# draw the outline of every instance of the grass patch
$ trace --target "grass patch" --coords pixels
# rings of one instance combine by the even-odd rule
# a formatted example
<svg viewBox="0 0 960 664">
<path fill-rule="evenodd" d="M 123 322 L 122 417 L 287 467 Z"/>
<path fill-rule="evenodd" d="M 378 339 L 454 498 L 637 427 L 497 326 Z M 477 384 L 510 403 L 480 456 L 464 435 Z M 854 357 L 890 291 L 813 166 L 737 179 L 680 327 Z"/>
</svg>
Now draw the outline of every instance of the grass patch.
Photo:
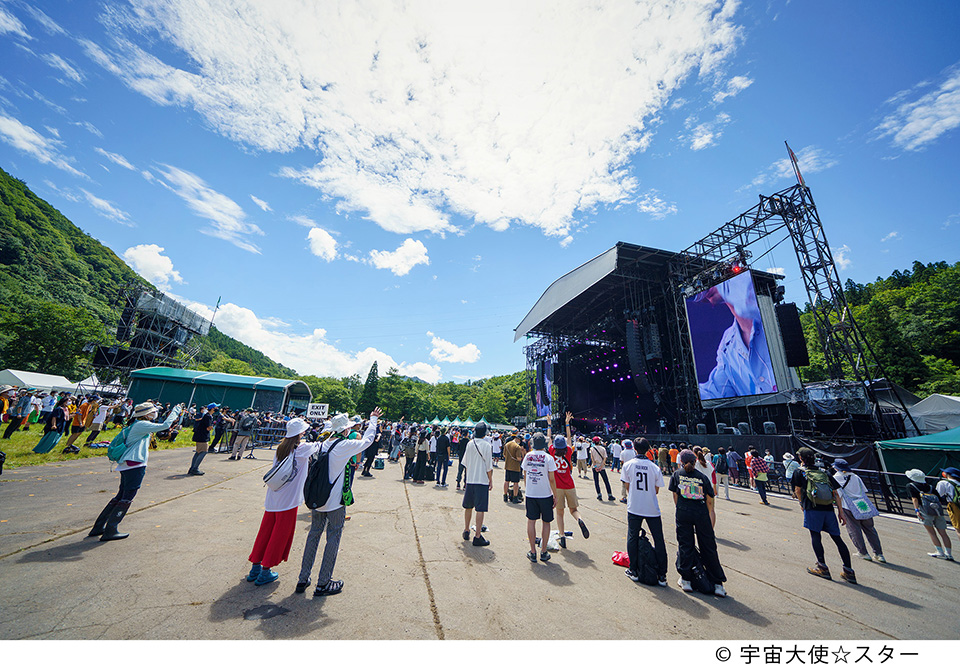
<svg viewBox="0 0 960 664">
<path fill-rule="evenodd" d="M 82 450 L 77 454 L 62 454 L 68 436 L 63 436 L 54 449 L 44 455 L 31 452 L 43 435 L 43 425 L 35 424 L 26 432 L 19 430 L 8 440 L 0 440 L 0 448 L 7 456 L 4 469 L 43 465 L 50 462 L 70 461 L 77 458 L 106 457 L 107 448 L 92 449 L 84 446 L 89 432 L 82 433 L 74 443 Z M 191 447 L 195 445 L 190 438 L 190 431 L 182 432 L 174 443 L 156 439 L 158 449 L 170 449 Z M 119 431 L 119 428 L 99 432 L 94 442 L 110 442 Z M 5 430 L 5 422 L 0 430 Z"/>
</svg>

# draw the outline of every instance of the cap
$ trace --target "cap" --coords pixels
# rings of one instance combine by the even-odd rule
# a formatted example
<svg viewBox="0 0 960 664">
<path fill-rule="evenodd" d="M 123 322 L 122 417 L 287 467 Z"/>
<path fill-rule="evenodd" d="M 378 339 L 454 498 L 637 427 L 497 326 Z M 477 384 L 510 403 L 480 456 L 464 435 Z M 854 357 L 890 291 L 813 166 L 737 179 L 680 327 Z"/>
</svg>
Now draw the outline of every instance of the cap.
<svg viewBox="0 0 960 664">
<path fill-rule="evenodd" d="M 679 457 L 679 461 L 681 465 L 685 465 L 688 463 L 696 463 L 697 459 L 696 455 L 692 451 L 688 450 L 685 450 L 680 453 Z"/>
<path fill-rule="evenodd" d="M 960 471 L 955 467 L 949 467 L 942 470 L 942 474 L 950 475 L 955 478 L 960 479 Z"/>
<path fill-rule="evenodd" d="M 835 459 L 833 463 L 833 467 L 841 471 L 850 471 L 850 467 L 848 462 L 844 459 Z"/>
<path fill-rule="evenodd" d="M 592 439 L 592 442 L 598 443 L 602 441 L 601 440 L 598 436 L 594 436 Z"/>
</svg>

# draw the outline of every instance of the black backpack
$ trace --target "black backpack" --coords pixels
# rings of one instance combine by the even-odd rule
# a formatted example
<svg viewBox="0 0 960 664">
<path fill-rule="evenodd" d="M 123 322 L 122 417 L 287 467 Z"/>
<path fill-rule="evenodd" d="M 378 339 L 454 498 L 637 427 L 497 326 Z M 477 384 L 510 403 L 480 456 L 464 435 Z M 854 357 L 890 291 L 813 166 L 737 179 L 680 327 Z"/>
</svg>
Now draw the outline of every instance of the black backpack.
<svg viewBox="0 0 960 664">
<path fill-rule="evenodd" d="M 714 585 L 707 576 L 700 558 L 699 550 L 694 546 L 693 554 L 693 559 L 691 569 L 692 575 L 691 584 L 693 589 L 698 592 L 708 595 L 714 595 Z M 679 557 L 677 563 L 677 570 L 680 571 Z"/>
<path fill-rule="evenodd" d="M 728 462 L 727 458 L 725 454 L 719 454 L 717 460 L 715 467 L 716 473 L 724 475 L 728 474 Z"/>
<path fill-rule="evenodd" d="M 333 484 L 329 479 L 329 453 L 339 444 L 340 440 L 336 440 L 325 452 L 322 448 L 311 457 L 304 486 L 304 499 L 306 506 L 310 509 L 318 509 L 328 503 Z"/>
<path fill-rule="evenodd" d="M 638 563 L 636 567 L 639 577 L 639 582 L 645 585 L 654 586 L 658 584 L 658 576 L 654 549 L 642 528 L 639 533 L 638 550 Z"/>
</svg>

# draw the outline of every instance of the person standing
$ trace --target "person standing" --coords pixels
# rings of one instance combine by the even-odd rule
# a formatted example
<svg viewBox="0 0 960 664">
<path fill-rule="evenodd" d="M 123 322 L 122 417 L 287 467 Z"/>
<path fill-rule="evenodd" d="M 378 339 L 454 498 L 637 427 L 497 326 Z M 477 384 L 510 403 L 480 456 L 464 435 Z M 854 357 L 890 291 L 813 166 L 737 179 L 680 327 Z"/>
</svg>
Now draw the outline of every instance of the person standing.
<svg viewBox="0 0 960 664">
<path fill-rule="evenodd" d="M 303 440 L 303 435 L 309 428 L 309 424 L 302 418 L 289 419 L 285 426 L 285 436 L 276 449 L 273 468 L 279 466 L 289 457 L 293 457 L 292 472 L 286 482 L 279 487 L 267 489 L 264 505 L 264 514 L 248 560 L 253 564 L 245 580 L 259 586 L 277 581 L 279 574 L 271 569 L 281 562 L 288 560 L 295 532 L 298 507 L 303 500 L 303 489 L 307 476 L 309 458 L 320 447 L 320 443 L 309 443 Z"/>
<path fill-rule="evenodd" d="M 739 484 L 740 477 L 739 466 L 739 462 L 744 460 L 743 458 L 735 449 L 731 448 L 727 453 L 728 469 L 731 480 L 735 484 Z"/>
<path fill-rule="evenodd" d="M 726 578 L 719 560 L 711 515 L 714 509 L 714 491 L 710 479 L 695 469 L 697 457 L 691 450 L 684 450 L 677 458 L 681 467 L 671 477 L 669 489 L 673 494 L 676 510 L 676 531 L 678 548 L 677 567 L 680 573 L 679 585 L 684 592 L 693 592 L 692 583 L 697 562 L 697 547 L 706 576 L 714 586 L 714 594 L 722 597 L 727 595 L 723 585 Z"/>
<path fill-rule="evenodd" d="M 525 451 L 518 441 L 519 434 L 515 432 L 506 444 L 504 448 L 505 468 L 505 476 L 503 488 L 503 498 L 504 502 L 510 502 L 516 504 L 521 502 L 520 493 L 520 485 L 522 472 L 521 465 L 525 455 Z"/>
<path fill-rule="evenodd" d="M 868 496 L 866 487 L 860 477 L 852 472 L 847 461 L 843 459 L 836 459 L 832 465 L 837 472 L 833 477 L 840 486 L 839 490 L 846 529 L 857 552 L 858 557 L 866 561 L 875 560 L 880 563 L 885 563 L 879 536 L 874 524 L 874 517 L 878 516 L 879 512 Z M 874 559 L 868 554 L 864 541 L 865 536 L 874 553 Z"/>
<path fill-rule="evenodd" d="M 670 448 L 665 443 L 661 443 L 658 452 L 658 463 L 662 474 L 671 474 Z"/>
<path fill-rule="evenodd" d="M 476 510 L 476 528 L 472 544 L 476 546 L 487 546 L 490 542 L 483 537 L 483 519 L 489 507 L 489 493 L 493 487 L 493 466 L 491 442 L 487 437 L 487 426 L 481 423 L 475 426 L 474 437 L 466 446 L 464 454 L 464 464 L 466 468 L 466 482 L 462 506 L 464 510 L 464 529 L 462 535 L 464 541 L 470 540 L 470 524 L 473 511 Z"/>
<path fill-rule="evenodd" d="M 13 433 L 17 431 L 21 424 L 26 420 L 30 413 L 32 408 L 32 395 L 30 390 L 26 389 L 20 393 L 15 405 L 11 408 L 8 408 L 9 423 L 3 435 L 3 439 L 10 439 Z"/>
<path fill-rule="evenodd" d="M 458 466 L 456 482 L 456 487 L 458 491 L 461 489 L 461 478 L 465 485 L 466 466 L 464 464 L 464 454 L 466 446 L 469 440 L 469 436 L 467 432 L 458 430 L 455 449 L 458 459 Z"/>
<path fill-rule="evenodd" d="M 942 479 L 936 485 L 936 491 L 947 504 L 947 509 L 949 517 L 955 529 L 960 533 L 960 470 L 954 467 L 943 468 L 941 475 Z"/>
<path fill-rule="evenodd" d="M 210 446 L 211 453 L 217 453 L 219 445 L 228 429 L 234 425 L 236 421 L 230 414 L 229 410 L 225 408 L 218 409 L 213 418 L 214 428 L 214 439 Z M 225 445 L 229 448 L 229 439 Z"/>
<path fill-rule="evenodd" d="M 533 449 L 524 456 L 521 467 L 525 473 L 526 497 L 527 535 L 530 547 L 526 557 L 533 563 L 537 563 L 536 538 L 536 523 L 539 519 L 542 523 L 540 543 L 541 549 L 539 560 L 545 562 L 552 558 L 547 550 L 551 524 L 553 520 L 556 501 L 555 473 L 558 467 L 553 456 L 546 451 L 547 445 L 545 436 L 538 432 L 533 437 Z"/>
<path fill-rule="evenodd" d="M 659 586 L 666 587 L 667 557 L 660 507 L 657 496 L 660 488 L 665 486 L 663 476 L 658 466 L 644 455 L 649 446 L 646 440 L 640 439 L 636 444 L 638 456 L 626 463 L 621 470 L 620 480 L 626 488 L 628 498 L 627 507 L 628 530 L 627 537 L 627 549 L 630 565 L 625 572 L 626 576 L 636 582 L 640 579 L 639 560 L 639 550 L 640 532 L 645 521 L 654 541 L 654 546 Z"/>
<path fill-rule="evenodd" d="M 193 435 L 192 439 L 195 444 L 195 452 L 189 469 L 187 475 L 200 476 L 206 474 L 198 469 L 200 464 L 207 453 L 210 436 L 210 432 L 213 427 L 213 418 L 216 413 L 218 404 L 212 403 L 201 410 L 201 417 L 195 421 L 193 428 Z"/>
<path fill-rule="evenodd" d="M 842 540 L 838 523 L 845 524 L 838 490 L 840 486 L 835 479 L 816 467 L 816 455 L 810 448 L 802 447 L 797 451 L 802 465 L 794 472 L 791 484 L 803 512 L 803 525 L 810 533 L 812 546 L 817 560 L 816 566 L 807 568 L 808 573 L 823 578 L 832 579 L 825 561 L 825 554 L 822 542 L 822 532 L 827 532 L 835 543 L 843 564 L 841 578 L 853 584 L 857 583 L 848 548 Z M 837 505 L 838 513 L 834 514 L 834 505 Z"/>
<path fill-rule="evenodd" d="M 624 448 L 620 441 L 615 439 L 611 443 L 608 450 L 611 461 L 611 472 L 618 472 L 622 466 L 620 455 Z"/>
<path fill-rule="evenodd" d="M 678 468 L 678 459 L 679 451 L 676 444 L 670 444 L 669 450 L 670 464 L 671 462 L 670 470 L 671 476 Z"/>
<path fill-rule="evenodd" d="M 54 391 L 50 393 L 41 393 L 41 406 L 39 422 L 44 425 L 46 425 L 47 421 L 51 415 L 55 406 L 58 402 L 57 393 Z"/>
<path fill-rule="evenodd" d="M 625 466 L 630 461 L 637 457 L 637 453 L 634 447 L 634 442 L 626 438 L 623 442 L 623 449 L 621 450 L 620 457 L 621 468 Z M 621 483 L 621 498 L 620 502 L 626 504 L 627 502 L 627 487 Z"/>
<path fill-rule="evenodd" d="M 33 453 L 46 453 L 53 449 L 59 441 L 63 433 L 66 421 L 69 404 L 72 397 L 65 396 L 57 403 L 55 407 L 44 420 L 44 435 L 33 449 Z"/>
<path fill-rule="evenodd" d="M 429 430 L 419 433 L 419 439 L 417 445 L 417 453 L 416 462 L 413 473 L 413 484 L 424 484 L 429 462 L 429 447 L 430 443 L 429 434 Z"/>
<path fill-rule="evenodd" d="M 753 481 L 757 491 L 759 493 L 762 504 L 769 506 L 766 496 L 766 487 L 770 470 L 767 461 L 757 453 L 753 453 L 750 458 L 750 469 Z"/>
<path fill-rule="evenodd" d="M 553 455 L 557 465 L 555 476 L 556 513 L 559 531 L 559 543 L 562 548 L 566 548 L 566 533 L 564 521 L 564 511 L 568 510 L 572 518 L 576 519 L 584 539 L 588 539 L 590 535 L 589 531 L 578 510 L 579 503 L 575 483 L 572 477 L 573 462 L 571 449 L 567 440 L 572 439 L 570 423 L 573 417 L 572 413 L 568 412 L 566 416 L 566 430 L 567 438 L 558 435 L 554 439 L 553 444 L 548 451 Z"/>
<path fill-rule="evenodd" d="M 437 439 L 436 463 L 435 464 L 436 486 L 447 487 L 446 478 L 448 470 L 451 443 L 445 427 Z"/>
<path fill-rule="evenodd" d="M 606 490 L 609 501 L 615 501 L 606 472 L 606 452 L 601 444 L 600 438 L 595 436 L 589 449 L 589 456 L 592 469 L 594 482 L 598 500 L 602 502 L 603 500 L 600 487 L 600 479 L 602 479 Z"/>
<path fill-rule="evenodd" d="M 907 487 L 914 505 L 916 515 L 924 526 L 935 547 L 935 552 L 929 553 L 931 557 L 953 561 L 951 543 L 946 528 L 946 521 L 944 517 L 940 497 L 928 481 L 924 472 L 918 469 L 912 469 L 905 473 L 910 482 Z"/>
<path fill-rule="evenodd" d="M 349 490 L 349 482 L 345 481 L 346 465 L 352 456 L 360 454 L 374 443 L 382 410 L 378 406 L 370 414 L 368 425 L 362 436 L 355 432 L 347 432 L 359 423 L 348 419 L 345 414 L 336 415 L 329 424 L 332 435 L 322 443 L 321 450 L 328 453 L 328 480 L 332 486 L 329 499 L 322 507 L 311 511 L 311 526 L 304 549 L 302 564 L 296 588 L 296 593 L 303 593 L 310 584 L 310 576 L 315 560 L 320 538 L 326 529 L 326 541 L 314 597 L 339 594 L 343 589 L 344 581 L 332 579 L 346 516 L 346 507 L 353 503 L 353 497 Z"/>
<path fill-rule="evenodd" d="M 502 450 L 502 444 L 500 432 L 495 432 L 491 439 L 492 454 L 494 467 L 499 467 L 497 462 L 501 458 Z"/>
<path fill-rule="evenodd" d="M 238 428 L 237 435 L 234 442 L 230 460 L 240 460 L 246 447 L 250 442 L 255 434 L 258 423 L 257 418 L 252 408 L 247 408 L 240 416 L 238 420 Z"/>
<path fill-rule="evenodd" d="M 403 480 L 412 479 L 415 467 L 415 460 L 417 452 L 417 434 L 415 429 L 411 429 L 404 432 L 401 442 L 405 460 L 403 471 Z"/>
<path fill-rule="evenodd" d="M 725 499 L 730 501 L 729 487 L 730 489 L 728 458 L 724 447 L 719 447 L 717 453 L 713 458 L 713 464 L 716 475 L 716 480 L 715 490 L 718 495 L 721 484 L 725 487 Z"/>
<path fill-rule="evenodd" d="M 587 462 L 587 458 L 588 454 L 587 447 L 581 436 L 577 441 L 575 445 L 576 461 L 579 478 L 586 478 Z"/>
<path fill-rule="evenodd" d="M 163 422 L 156 424 L 157 408 L 152 402 L 143 402 L 134 409 L 131 422 L 126 429 L 126 447 L 115 468 L 120 474 L 120 484 L 118 492 L 109 502 L 97 518 L 93 527 L 87 536 L 92 537 L 100 536 L 101 541 L 113 541 L 127 538 L 129 534 L 118 532 L 118 526 L 125 516 L 142 483 L 148 462 L 150 435 L 167 429 L 175 422 L 181 411 L 182 405 L 175 406 Z"/>
</svg>

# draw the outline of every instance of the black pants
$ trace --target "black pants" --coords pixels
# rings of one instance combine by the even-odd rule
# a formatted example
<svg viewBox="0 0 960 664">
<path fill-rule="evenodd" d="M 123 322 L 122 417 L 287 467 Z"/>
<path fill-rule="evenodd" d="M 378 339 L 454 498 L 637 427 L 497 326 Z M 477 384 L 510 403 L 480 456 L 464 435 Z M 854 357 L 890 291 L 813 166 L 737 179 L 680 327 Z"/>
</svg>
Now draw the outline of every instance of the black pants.
<svg viewBox="0 0 960 664">
<path fill-rule="evenodd" d="M 612 495 L 610 484 L 605 469 L 599 470 L 601 471 L 593 470 L 593 477 L 595 484 L 597 495 L 601 495 L 599 479 L 602 477 L 606 490 L 608 496 Z"/>
<path fill-rule="evenodd" d="M 760 496 L 762 502 L 767 503 L 766 490 L 766 481 L 755 480 L 755 484 L 758 492 Z"/>
<path fill-rule="evenodd" d="M 448 457 L 437 454 L 435 457 L 435 472 L 436 474 L 435 479 L 437 483 L 444 484 L 446 483 L 446 478 L 448 470 Z"/>
<path fill-rule="evenodd" d="M 420 451 L 417 455 L 416 464 L 414 470 L 413 479 L 416 481 L 424 481 L 428 475 L 428 453 L 424 451 Z"/>
<path fill-rule="evenodd" d="M 825 559 L 825 553 L 822 541 L 822 535 L 820 531 L 810 531 L 812 545 L 819 564 L 826 566 Z M 850 568 L 852 564 L 849 550 L 840 535 L 830 535 L 836 545 L 844 567 Z"/>
<path fill-rule="evenodd" d="M 700 509 L 678 509 L 676 513 L 676 531 L 678 548 L 677 567 L 683 580 L 692 580 L 693 576 L 691 572 L 696 556 L 695 548 L 699 548 L 700 558 L 707 576 L 713 584 L 721 584 L 727 580 L 720 564 L 715 537 L 709 514 L 705 506 Z"/>
<path fill-rule="evenodd" d="M 369 448 L 365 455 L 365 460 L 362 472 L 365 475 L 369 475 L 373 463 L 376 457 L 378 450 L 373 450 L 373 448 Z"/>
<path fill-rule="evenodd" d="M 24 417 L 14 416 L 10 415 L 10 421 L 3 435 L 3 439 L 9 439 L 12 435 L 19 427 L 25 418 Z"/>
<path fill-rule="evenodd" d="M 639 533 L 645 519 L 648 530 L 653 539 L 658 577 L 666 576 L 668 562 L 661 517 L 645 517 L 628 513 L 627 553 L 630 561 L 630 570 L 636 574 L 640 574 L 637 565 L 639 558 L 638 547 L 640 539 Z"/>
<path fill-rule="evenodd" d="M 461 475 L 463 476 L 464 484 L 466 479 L 465 474 L 466 476 L 466 468 L 463 463 L 462 454 L 458 461 L 458 468 L 456 481 L 458 485 L 461 483 Z"/>
<path fill-rule="evenodd" d="M 211 445 L 211 449 L 216 448 L 222 439 L 225 433 L 225 429 L 219 429 L 215 428 L 215 432 L 214 439 Z"/>
<path fill-rule="evenodd" d="M 411 479 L 413 470 L 415 461 L 413 456 L 405 456 L 404 473 L 404 479 Z"/>
</svg>

